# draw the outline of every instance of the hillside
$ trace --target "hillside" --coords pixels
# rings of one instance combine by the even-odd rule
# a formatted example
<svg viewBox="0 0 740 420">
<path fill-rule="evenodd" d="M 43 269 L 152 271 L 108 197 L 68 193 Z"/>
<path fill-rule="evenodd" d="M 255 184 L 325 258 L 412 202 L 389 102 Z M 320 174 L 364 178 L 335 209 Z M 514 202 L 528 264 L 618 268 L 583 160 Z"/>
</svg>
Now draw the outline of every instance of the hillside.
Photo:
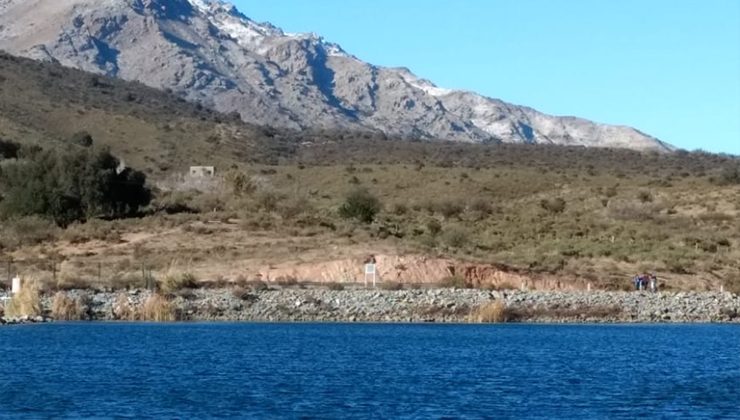
<svg viewBox="0 0 740 420">
<path fill-rule="evenodd" d="M 170 89 L 178 95 L 225 113 L 236 113 L 245 121 L 257 124 L 299 130 L 347 130 L 383 133 L 390 138 L 426 140 L 448 140 L 477 143 L 518 143 L 572 145 L 666 151 L 673 149 L 670 145 L 630 127 L 601 124 L 579 118 L 550 116 L 528 107 L 511 104 L 471 92 L 443 89 L 403 68 L 388 68 L 367 63 L 314 34 L 289 34 L 270 24 L 254 22 L 230 4 L 219 0 L 149 0 L 145 1 L 95 0 L 0 0 L 0 48 L 15 54 L 142 83 L 157 88 Z"/>
<path fill-rule="evenodd" d="M 589 283 L 607 289 L 625 288 L 631 275 L 640 270 L 655 270 L 667 287 L 704 290 L 740 282 L 740 179 L 738 158 L 697 152 L 644 153 L 627 150 L 535 145 L 484 145 L 393 141 L 350 131 L 296 132 L 256 127 L 186 102 L 173 95 L 141 85 L 0 54 L 0 139 L 50 148 L 68 147 L 71 135 L 83 129 L 91 133 L 97 145 L 107 145 L 131 166 L 145 169 L 157 189 L 155 201 L 142 218 L 116 221 L 93 220 L 61 230 L 39 219 L 3 220 L 0 224 L 0 260 L 13 259 L 12 267 L 62 287 L 68 282 L 139 284 L 149 269 L 159 278 L 170 271 L 188 272 L 201 282 L 262 278 L 337 279 L 357 268 L 368 253 L 377 253 L 391 281 L 440 282 L 446 274 L 472 284 L 508 287 L 524 277 L 540 288 L 577 288 Z M 340 210 L 347 194 L 360 188 L 379 200 L 379 210 L 370 225 L 342 217 Z M 213 164 L 224 175 L 194 189 L 179 176 L 192 164 Z M 235 173 L 245 175 L 237 190 L 233 181 Z"/>
</svg>

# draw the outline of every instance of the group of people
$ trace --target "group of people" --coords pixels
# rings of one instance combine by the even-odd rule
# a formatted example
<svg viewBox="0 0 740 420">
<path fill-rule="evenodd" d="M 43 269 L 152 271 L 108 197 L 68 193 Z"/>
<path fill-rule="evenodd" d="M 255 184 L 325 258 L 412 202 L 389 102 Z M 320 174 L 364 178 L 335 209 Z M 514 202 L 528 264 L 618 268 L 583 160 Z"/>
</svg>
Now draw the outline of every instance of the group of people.
<svg viewBox="0 0 740 420">
<path fill-rule="evenodd" d="M 635 289 L 639 291 L 648 290 L 652 292 L 657 292 L 658 287 L 657 282 L 657 278 L 655 274 L 642 273 L 637 275 L 633 278 L 633 282 Z"/>
</svg>

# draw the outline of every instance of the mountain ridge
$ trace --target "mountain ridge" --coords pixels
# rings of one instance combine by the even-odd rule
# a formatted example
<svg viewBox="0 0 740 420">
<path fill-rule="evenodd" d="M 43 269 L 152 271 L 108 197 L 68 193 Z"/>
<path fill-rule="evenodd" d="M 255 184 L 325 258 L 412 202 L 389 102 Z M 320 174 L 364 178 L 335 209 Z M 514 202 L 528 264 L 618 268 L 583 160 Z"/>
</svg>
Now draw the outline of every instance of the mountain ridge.
<svg viewBox="0 0 740 420">
<path fill-rule="evenodd" d="M 81 0 L 0 0 L 0 49 L 35 59 L 48 60 L 89 71 L 141 82 L 157 88 L 170 89 L 189 100 L 196 101 L 222 112 L 238 112 L 244 121 L 262 125 L 291 128 L 370 130 L 405 139 L 446 140 L 479 143 L 535 143 L 630 148 L 640 150 L 671 151 L 672 146 L 630 127 L 595 123 L 578 117 L 557 117 L 544 114 L 529 107 L 515 105 L 467 91 L 445 89 L 415 75 L 408 69 L 376 66 L 361 60 L 315 34 L 290 34 L 269 23 L 256 23 L 230 3 L 219 0 Z"/>
</svg>

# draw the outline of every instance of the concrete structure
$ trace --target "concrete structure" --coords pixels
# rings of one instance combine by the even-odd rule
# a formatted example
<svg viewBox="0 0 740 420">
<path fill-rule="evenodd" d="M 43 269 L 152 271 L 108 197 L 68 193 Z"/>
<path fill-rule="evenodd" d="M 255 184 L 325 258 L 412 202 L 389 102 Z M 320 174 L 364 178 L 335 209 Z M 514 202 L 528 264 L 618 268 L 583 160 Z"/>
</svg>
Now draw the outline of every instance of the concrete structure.
<svg viewBox="0 0 740 420">
<path fill-rule="evenodd" d="M 189 170 L 189 176 L 197 178 L 210 178 L 215 176 L 215 167 L 211 166 L 191 166 Z"/>
</svg>

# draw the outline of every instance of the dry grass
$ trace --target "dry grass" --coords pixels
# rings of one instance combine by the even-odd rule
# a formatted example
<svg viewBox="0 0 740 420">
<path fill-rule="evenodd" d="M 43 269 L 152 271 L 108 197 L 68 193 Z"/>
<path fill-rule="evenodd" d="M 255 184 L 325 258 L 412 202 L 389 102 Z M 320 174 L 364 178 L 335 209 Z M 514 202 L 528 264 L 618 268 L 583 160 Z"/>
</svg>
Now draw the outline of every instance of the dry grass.
<svg viewBox="0 0 740 420">
<path fill-rule="evenodd" d="M 469 283 L 464 277 L 460 276 L 448 276 L 440 281 L 437 285 L 440 287 L 445 288 L 465 289 L 472 287 Z"/>
<path fill-rule="evenodd" d="M 177 320 L 175 313 L 175 309 L 172 303 L 165 297 L 159 294 L 151 294 L 139 309 L 140 319 L 144 321 L 161 322 L 172 322 Z"/>
<path fill-rule="evenodd" d="M 42 315 L 42 311 L 40 295 L 40 287 L 37 281 L 24 281 L 20 292 L 18 293 L 10 300 L 5 309 L 5 317 L 14 318 L 26 316 L 32 317 Z"/>
<path fill-rule="evenodd" d="M 345 290 L 345 286 L 341 283 L 337 282 L 329 282 L 331 283 L 326 283 L 326 288 L 329 290 L 336 291 L 340 291 Z"/>
<path fill-rule="evenodd" d="M 403 290 L 404 289 L 404 285 L 402 283 L 398 282 L 383 282 L 379 284 L 379 288 L 382 290 L 393 291 Z"/>
<path fill-rule="evenodd" d="M 469 316 L 469 321 L 476 323 L 503 323 L 509 321 L 509 312 L 504 300 L 497 300 L 493 302 L 488 303 L 473 310 Z"/>
<path fill-rule="evenodd" d="M 168 294 L 177 292 L 186 289 L 193 289 L 198 287 L 198 283 L 196 278 L 192 273 L 188 272 L 177 273 L 175 272 L 168 272 L 165 276 L 159 283 L 159 287 L 162 292 Z"/>
<path fill-rule="evenodd" d="M 133 321 L 137 319 L 137 315 L 135 309 L 131 304 L 128 297 L 125 293 L 119 293 L 114 304 L 112 309 L 115 319 L 123 321 Z"/>
<path fill-rule="evenodd" d="M 65 321 L 77 321 L 87 319 L 89 308 L 87 304 L 88 299 L 84 296 L 80 296 L 76 298 L 72 298 L 67 293 L 59 291 L 55 295 L 52 302 L 51 314 L 54 319 Z"/>
<path fill-rule="evenodd" d="M 65 273 L 59 275 L 56 285 L 56 290 L 62 291 L 79 290 L 83 290 L 91 288 L 92 284 L 88 279 L 86 279 L 79 275 L 73 275 Z"/>
</svg>

